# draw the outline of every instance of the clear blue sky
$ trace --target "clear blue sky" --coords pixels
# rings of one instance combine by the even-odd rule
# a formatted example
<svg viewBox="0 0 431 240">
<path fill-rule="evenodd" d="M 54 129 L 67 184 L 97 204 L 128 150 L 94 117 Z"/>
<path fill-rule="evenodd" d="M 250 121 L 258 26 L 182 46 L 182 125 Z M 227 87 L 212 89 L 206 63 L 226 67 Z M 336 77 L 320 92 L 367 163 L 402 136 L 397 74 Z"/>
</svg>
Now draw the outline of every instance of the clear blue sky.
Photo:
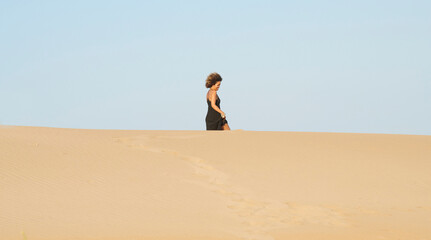
<svg viewBox="0 0 431 240">
<path fill-rule="evenodd" d="M 268 131 L 299 131 L 415 134 L 431 135 L 431 1 L 384 1 L 374 0 L 352 1 L 83 1 L 7 1 L 0 1 L 0 124 L 73 128 L 159 130 L 205 130 L 206 107 L 204 82 L 207 75 L 215 71 L 221 74 L 223 80 L 219 93 L 221 104 L 232 129 Z"/>
</svg>

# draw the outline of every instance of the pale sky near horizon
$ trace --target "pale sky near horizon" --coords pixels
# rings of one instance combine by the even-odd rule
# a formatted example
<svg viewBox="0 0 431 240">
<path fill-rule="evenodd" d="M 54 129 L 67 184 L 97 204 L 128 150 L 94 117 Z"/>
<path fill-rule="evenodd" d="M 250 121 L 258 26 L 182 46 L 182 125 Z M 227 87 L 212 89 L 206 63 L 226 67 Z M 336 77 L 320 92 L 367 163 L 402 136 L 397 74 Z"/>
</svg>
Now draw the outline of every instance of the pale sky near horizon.
<svg viewBox="0 0 431 240">
<path fill-rule="evenodd" d="M 176 130 L 205 130 L 206 100 L 205 77 L 212 72 L 219 72 L 223 78 L 219 93 L 222 109 L 225 113 L 232 129 L 267 131 L 332 132 L 409 134 L 431 135 L 431 1 L 381 1 L 377 0 L 351 1 L 140 1 L 7 1 L 0 1 L 0 124 L 13 125 L 97 129 Z"/>
</svg>

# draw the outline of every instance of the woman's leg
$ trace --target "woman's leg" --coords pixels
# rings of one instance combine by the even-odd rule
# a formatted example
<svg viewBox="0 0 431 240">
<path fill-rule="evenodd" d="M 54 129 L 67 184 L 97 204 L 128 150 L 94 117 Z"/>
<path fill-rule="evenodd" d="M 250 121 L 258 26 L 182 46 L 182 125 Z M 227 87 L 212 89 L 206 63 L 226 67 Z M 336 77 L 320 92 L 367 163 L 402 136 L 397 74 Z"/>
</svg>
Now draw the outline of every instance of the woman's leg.
<svg viewBox="0 0 431 240">
<path fill-rule="evenodd" d="M 231 130 L 227 122 L 226 125 L 225 123 L 222 127 L 222 130 Z"/>
</svg>

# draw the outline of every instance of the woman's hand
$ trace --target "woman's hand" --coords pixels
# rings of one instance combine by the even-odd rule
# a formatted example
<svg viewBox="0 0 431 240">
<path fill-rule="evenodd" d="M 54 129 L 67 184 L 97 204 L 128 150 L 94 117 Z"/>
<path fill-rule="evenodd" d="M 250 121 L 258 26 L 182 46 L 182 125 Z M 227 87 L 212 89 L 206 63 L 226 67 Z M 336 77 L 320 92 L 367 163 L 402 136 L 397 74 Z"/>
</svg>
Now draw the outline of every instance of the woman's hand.
<svg viewBox="0 0 431 240">
<path fill-rule="evenodd" d="M 223 118 L 227 117 L 226 116 L 224 112 L 222 110 L 221 117 Z"/>
</svg>

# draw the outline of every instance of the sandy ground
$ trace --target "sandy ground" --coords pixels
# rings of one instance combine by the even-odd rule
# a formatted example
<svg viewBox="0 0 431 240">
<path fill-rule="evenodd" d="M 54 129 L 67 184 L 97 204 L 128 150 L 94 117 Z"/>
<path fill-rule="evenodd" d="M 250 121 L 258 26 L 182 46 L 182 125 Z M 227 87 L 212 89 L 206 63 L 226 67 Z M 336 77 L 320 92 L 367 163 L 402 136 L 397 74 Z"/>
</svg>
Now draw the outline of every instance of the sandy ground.
<svg viewBox="0 0 431 240">
<path fill-rule="evenodd" d="M 206 240 L 350 239 L 431 239 L 431 136 L 406 135 L 284 132 L 220 131 L 152 131 L 95 130 L 0 126 L 0 239 L 11 240 L 195 240 Z"/>
</svg>

